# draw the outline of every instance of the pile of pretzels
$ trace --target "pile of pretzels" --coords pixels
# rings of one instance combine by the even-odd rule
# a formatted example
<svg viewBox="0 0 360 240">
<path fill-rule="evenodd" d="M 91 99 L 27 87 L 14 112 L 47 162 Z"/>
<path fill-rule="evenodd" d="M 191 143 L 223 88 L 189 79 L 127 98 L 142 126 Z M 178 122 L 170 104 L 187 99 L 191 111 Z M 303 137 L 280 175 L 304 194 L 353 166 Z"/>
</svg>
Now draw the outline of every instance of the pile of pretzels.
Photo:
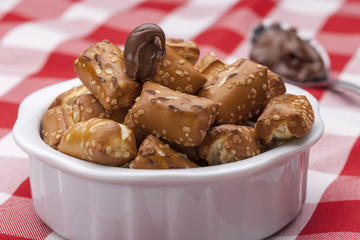
<svg viewBox="0 0 360 240">
<path fill-rule="evenodd" d="M 97 164 L 138 169 L 168 169 L 191 168 L 228 163 L 246 159 L 278 146 L 295 137 L 302 137 L 310 130 L 314 122 L 314 113 L 311 105 L 305 96 L 286 94 L 285 85 L 281 77 L 264 66 L 242 57 L 228 66 L 213 53 L 208 53 L 199 61 L 200 50 L 195 42 L 178 39 L 166 39 L 163 30 L 155 24 L 147 23 L 137 27 L 130 33 L 122 50 L 107 39 L 89 46 L 73 63 L 75 71 L 82 84 L 58 95 L 42 117 L 41 132 L 42 139 L 52 148 L 68 155 Z"/>
</svg>

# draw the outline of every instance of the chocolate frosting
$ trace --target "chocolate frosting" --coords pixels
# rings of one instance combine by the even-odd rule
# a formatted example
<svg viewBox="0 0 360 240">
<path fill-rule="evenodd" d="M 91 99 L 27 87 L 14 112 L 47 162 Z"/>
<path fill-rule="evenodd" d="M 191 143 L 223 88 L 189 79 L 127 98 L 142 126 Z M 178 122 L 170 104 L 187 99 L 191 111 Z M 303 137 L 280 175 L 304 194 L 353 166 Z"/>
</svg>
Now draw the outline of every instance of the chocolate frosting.
<svg viewBox="0 0 360 240">
<path fill-rule="evenodd" d="M 161 63 L 164 57 L 166 52 L 165 47 L 165 35 L 162 29 L 156 24 L 147 23 L 139 26 L 134 29 L 129 35 L 125 43 L 124 50 L 124 60 L 126 68 L 126 74 L 131 78 L 141 82 L 144 82 L 152 79 L 154 76 L 160 63 Z"/>
<path fill-rule="evenodd" d="M 297 34 L 296 29 L 292 28 L 284 30 L 277 22 L 267 27 L 261 25 L 255 29 L 252 41 L 252 47 L 250 53 L 250 59 L 267 67 L 274 72 L 284 77 L 297 81 L 309 81 L 322 79 L 326 77 L 326 69 L 323 61 L 317 50 L 307 41 L 302 40 Z"/>
</svg>

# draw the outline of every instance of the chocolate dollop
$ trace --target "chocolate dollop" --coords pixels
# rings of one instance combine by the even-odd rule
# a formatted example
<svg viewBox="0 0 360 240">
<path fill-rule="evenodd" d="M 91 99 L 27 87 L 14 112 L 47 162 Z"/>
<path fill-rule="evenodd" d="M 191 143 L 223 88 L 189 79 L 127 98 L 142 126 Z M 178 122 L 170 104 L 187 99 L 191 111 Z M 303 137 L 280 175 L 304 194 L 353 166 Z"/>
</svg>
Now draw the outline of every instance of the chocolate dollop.
<svg viewBox="0 0 360 240">
<path fill-rule="evenodd" d="M 125 43 L 124 50 L 124 60 L 126 69 L 126 73 L 129 77 L 138 81 L 143 82 L 153 79 L 159 65 L 162 61 L 164 57 L 166 52 L 165 47 L 165 35 L 162 29 L 158 25 L 150 23 L 146 23 L 138 26 L 130 33 Z"/>
<path fill-rule="evenodd" d="M 283 29 L 279 23 L 274 23 L 269 26 L 260 25 L 255 29 L 249 58 L 254 61 L 266 66 L 274 72 L 289 79 L 302 82 L 322 79 L 326 77 L 326 68 L 323 60 L 319 53 L 309 42 L 304 40 L 299 37 L 295 28 Z"/>
</svg>

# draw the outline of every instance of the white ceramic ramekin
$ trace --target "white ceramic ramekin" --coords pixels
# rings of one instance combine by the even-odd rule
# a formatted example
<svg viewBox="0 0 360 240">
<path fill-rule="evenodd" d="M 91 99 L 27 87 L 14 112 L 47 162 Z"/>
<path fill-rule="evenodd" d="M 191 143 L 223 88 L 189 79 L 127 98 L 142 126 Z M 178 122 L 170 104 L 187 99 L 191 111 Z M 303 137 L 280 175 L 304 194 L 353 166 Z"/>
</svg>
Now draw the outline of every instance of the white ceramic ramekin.
<svg viewBox="0 0 360 240">
<path fill-rule="evenodd" d="M 41 117 L 49 105 L 58 94 L 80 84 L 79 80 L 75 79 L 51 86 L 38 91 L 27 97 L 20 106 L 17 120 L 13 130 L 13 135 L 16 142 L 29 156 L 31 167 L 30 179 L 33 202 L 36 212 L 44 222 L 57 232 L 67 238 L 89 240 L 93 239 L 160 240 L 219 240 L 260 239 L 270 235 L 281 229 L 296 217 L 305 200 L 309 153 L 309 149 L 319 139 L 323 132 L 323 123 L 319 114 L 319 106 L 315 98 L 305 91 L 292 85 L 287 85 L 288 92 L 307 96 L 315 111 L 315 122 L 311 130 L 305 137 L 290 141 L 284 145 L 254 157 L 234 163 L 194 169 L 150 170 L 129 169 L 110 167 L 94 164 L 71 157 L 54 150 L 45 144 L 40 137 L 40 125 Z"/>
</svg>

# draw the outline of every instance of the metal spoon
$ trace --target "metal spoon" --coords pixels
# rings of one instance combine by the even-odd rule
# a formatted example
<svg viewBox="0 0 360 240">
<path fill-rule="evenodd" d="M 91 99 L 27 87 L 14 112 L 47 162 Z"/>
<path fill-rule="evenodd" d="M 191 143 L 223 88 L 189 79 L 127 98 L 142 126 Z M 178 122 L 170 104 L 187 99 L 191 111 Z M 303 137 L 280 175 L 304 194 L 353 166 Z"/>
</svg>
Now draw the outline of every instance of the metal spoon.
<svg viewBox="0 0 360 240">
<path fill-rule="evenodd" d="M 298 37 L 306 41 L 316 49 L 325 63 L 326 71 L 325 77 L 323 78 L 310 81 L 298 81 L 287 78 L 283 76 L 284 81 L 300 87 L 317 88 L 339 88 L 351 91 L 357 94 L 360 94 L 360 86 L 354 85 L 354 84 L 338 80 L 332 80 L 328 78 L 330 69 L 330 60 L 328 54 L 322 45 L 313 39 L 307 39 L 298 32 L 297 31 Z M 253 29 L 250 33 L 249 39 L 253 43 L 253 39 L 258 37 L 265 29 L 271 26 L 274 22 L 270 19 L 265 19 L 261 24 L 253 28 Z M 282 29 L 286 30 L 292 27 L 291 25 L 285 22 L 280 22 L 279 25 Z"/>
<path fill-rule="evenodd" d="M 296 81 L 286 78 L 283 78 L 285 82 L 301 87 L 312 88 L 339 88 L 348 90 L 360 95 L 360 87 L 356 85 L 344 81 L 336 80 L 338 81 L 328 79 L 328 78 L 321 79 L 314 81 L 308 81 L 304 82 Z"/>
</svg>

